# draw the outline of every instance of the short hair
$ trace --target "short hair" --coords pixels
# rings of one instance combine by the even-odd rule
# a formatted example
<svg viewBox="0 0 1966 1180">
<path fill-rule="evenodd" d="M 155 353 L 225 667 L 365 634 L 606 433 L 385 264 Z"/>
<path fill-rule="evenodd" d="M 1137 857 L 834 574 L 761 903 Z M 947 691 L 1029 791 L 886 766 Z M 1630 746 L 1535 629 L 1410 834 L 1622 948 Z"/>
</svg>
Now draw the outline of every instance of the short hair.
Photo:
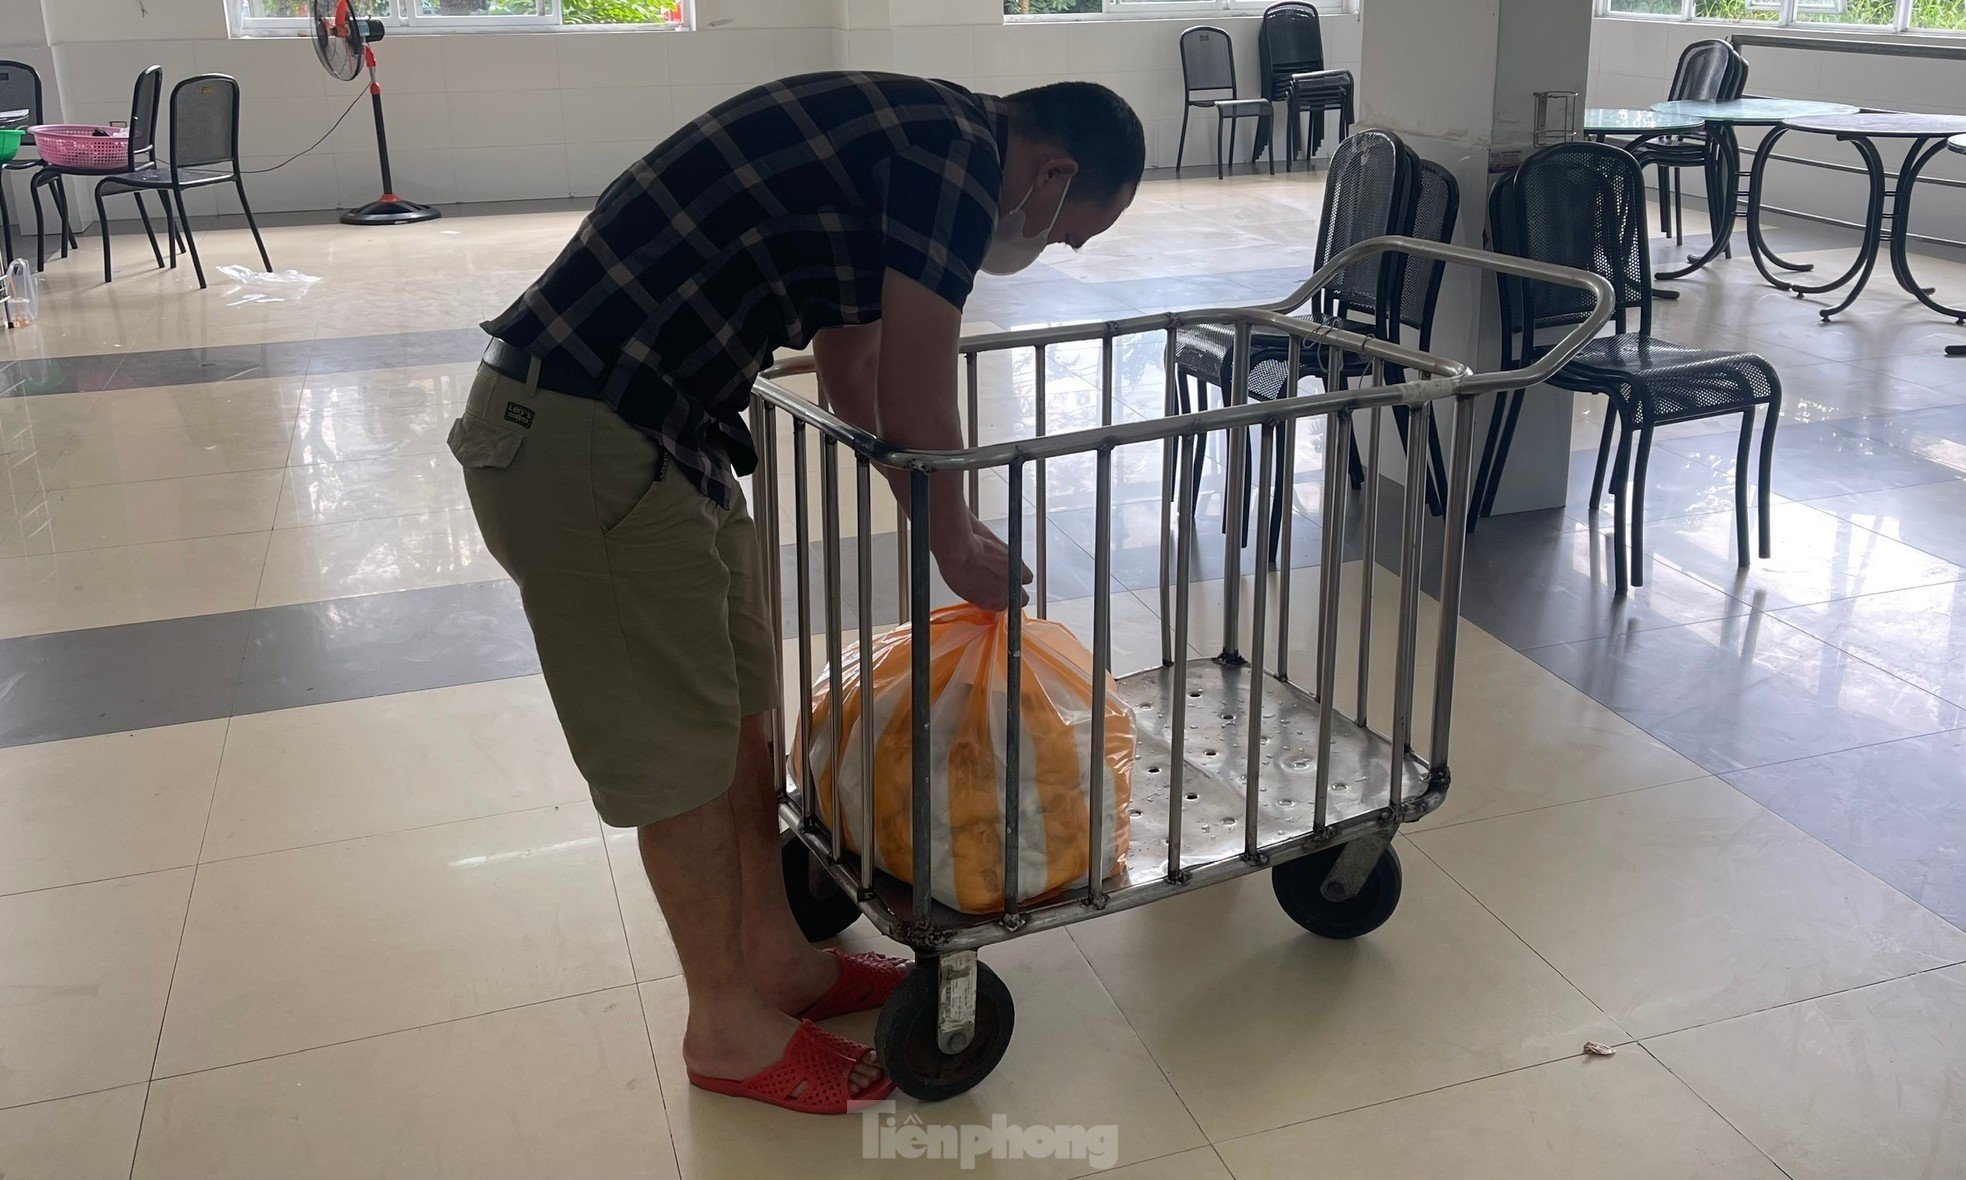
<svg viewBox="0 0 1966 1180">
<path fill-rule="evenodd" d="M 1103 202 L 1138 184 L 1144 172 L 1146 152 L 1144 129 L 1138 116 L 1122 97 L 1103 85 L 1069 80 L 1025 90 L 1007 96 L 1015 129 L 1066 151 L 1079 166 L 1071 197 Z"/>
</svg>

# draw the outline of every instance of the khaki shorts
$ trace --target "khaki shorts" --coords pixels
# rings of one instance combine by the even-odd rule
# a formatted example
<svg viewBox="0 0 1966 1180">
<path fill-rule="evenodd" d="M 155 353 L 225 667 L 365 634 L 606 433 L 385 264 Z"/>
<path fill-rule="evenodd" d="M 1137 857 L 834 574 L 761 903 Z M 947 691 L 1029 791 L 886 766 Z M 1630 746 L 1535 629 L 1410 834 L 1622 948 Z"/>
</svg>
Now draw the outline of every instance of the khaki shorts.
<svg viewBox="0 0 1966 1180">
<path fill-rule="evenodd" d="M 537 388 L 481 366 L 449 445 L 464 469 L 469 498 L 490 552 L 517 583 L 559 722 L 603 822 L 618 827 L 647 825 L 687 812 L 724 794 L 736 773 L 741 718 L 774 709 L 778 692 L 758 533 L 737 488 L 730 508 L 720 508 L 667 463 L 658 446 L 603 403 Z"/>
</svg>

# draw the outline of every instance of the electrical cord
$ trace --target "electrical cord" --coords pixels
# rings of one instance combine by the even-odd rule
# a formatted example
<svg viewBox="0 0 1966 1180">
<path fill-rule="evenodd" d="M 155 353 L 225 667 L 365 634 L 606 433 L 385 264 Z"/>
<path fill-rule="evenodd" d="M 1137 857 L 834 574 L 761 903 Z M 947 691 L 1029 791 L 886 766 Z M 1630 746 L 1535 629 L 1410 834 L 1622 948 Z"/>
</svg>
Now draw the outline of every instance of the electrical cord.
<svg viewBox="0 0 1966 1180">
<path fill-rule="evenodd" d="M 321 146 L 335 131 L 360 102 L 367 92 L 365 87 L 324 134 L 313 144 L 276 165 L 267 168 L 255 169 L 242 169 L 243 174 L 264 174 L 284 167 Z"/>
</svg>

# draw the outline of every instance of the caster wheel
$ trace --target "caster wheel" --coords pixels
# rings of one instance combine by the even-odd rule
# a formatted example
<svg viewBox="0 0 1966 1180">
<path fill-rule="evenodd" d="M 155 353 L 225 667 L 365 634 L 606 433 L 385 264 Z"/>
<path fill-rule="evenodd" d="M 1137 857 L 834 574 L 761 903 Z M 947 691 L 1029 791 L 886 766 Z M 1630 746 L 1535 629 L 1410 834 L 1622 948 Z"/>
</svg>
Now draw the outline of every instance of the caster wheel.
<svg viewBox="0 0 1966 1180">
<path fill-rule="evenodd" d="M 987 965 L 977 963 L 974 1032 L 968 1044 L 952 1054 L 944 1051 L 938 1040 L 937 1000 L 939 971 L 934 957 L 918 957 L 915 969 L 882 1007 L 873 1040 L 882 1066 L 904 1093 L 923 1101 L 939 1101 L 960 1095 L 979 1083 L 993 1071 L 1005 1053 L 1014 1027 L 1014 1005 L 1007 987 Z"/>
<path fill-rule="evenodd" d="M 1358 937 L 1378 928 L 1392 915 L 1401 896 L 1402 872 L 1397 853 L 1389 846 L 1369 871 L 1357 894 L 1345 901 L 1333 901 L 1325 897 L 1320 888 L 1343 850 L 1339 846 L 1275 866 L 1271 873 L 1273 890 L 1286 915 L 1309 932 L 1326 938 L 1345 939 Z"/>
<path fill-rule="evenodd" d="M 794 831 L 781 832 L 781 865 L 786 893 L 793 914 L 803 934 L 809 941 L 818 942 L 833 938 L 859 919 L 861 912 L 854 898 L 841 891 L 823 873 L 815 875 L 816 868 L 810 850 Z"/>
</svg>

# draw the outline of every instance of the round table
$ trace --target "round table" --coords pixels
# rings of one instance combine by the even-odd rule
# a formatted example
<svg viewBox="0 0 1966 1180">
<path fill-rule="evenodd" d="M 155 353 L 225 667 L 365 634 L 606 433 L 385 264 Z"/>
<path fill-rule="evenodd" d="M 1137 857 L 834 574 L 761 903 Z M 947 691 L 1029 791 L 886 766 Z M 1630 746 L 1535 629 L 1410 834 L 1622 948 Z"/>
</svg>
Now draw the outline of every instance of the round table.
<svg viewBox="0 0 1966 1180">
<path fill-rule="evenodd" d="M 1641 139 L 1693 130 L 1704 126 L 1704 120 L 1684 115 L 1668 115 L 1646 108 L 1591 108 L 1586 110 L 1582 126 L 1583 135 L 1599 139 L 1613 135 L 1622 136 L 1629 135 Z"/>
<path fill-rule="evenodd" d="M 1752 171 L 1749 223 L 1751 249 L 1765 279 L 1778 288 L 1792 291 L 1798 296 L 1830 292 L 1850 284 L 1850 290 L 1842 302 L 1819 313 L 1825 321 L 1851 306 L 1869 283 L 1882 244 L 1889 242 L 1892 274 L 1901 287 L 1931 309 L 1966 324 L 1966 311 L 1948 307 L 1932 299 L 1932 289 L 1918 283 L 1911 273 L 1907 250 L 1910 207 L 1917 180 L 1929 161 L 1946 148 L 1953 137 L 1966 135 L 1966 116 L 1911 113 L 1858 113 L 1790 118 L 1769 133 L 1757 151 Z M 1776 141 L 1789 132 L 1828 135 L 1853 146 L 1865 162 L 1870 184 L 1862 240 L 1856 260 L 1846 272 L 1829 282 L 1813 285 L 1777 278 L 1762 261 L 1766 250 L 1759 223 L 1759 189 Z M 1887 190 L 1888 174 L 1875 140 L 1894 139 L 1909 141 L 1895 191 Z M 1789 271 L 1803 269 L 1769 254 L 1768 258 Z"/>
<path fill-rule="evenodd" d="M 1751 208 L 1755 194 L 1743 190 L 1736 128 L 1744 126 L 1778 127 L 1791 119 L 1859 113 L 1859 108 L 1846 104 L 1805 100 L 1746 98 L 1727 101 L 1678 100 L 1654 104 L 1652 110 L 1658 114 L 1698 119 L 1708 127 L 1707 187 L 1714 240 L 1705 253 L 1688 257 L 1689 265 L 1678 270 L 1657 272 L 1656 279 L 1671 280 L 1690 275 L 1731 251 L 1731 237 L 1744 205 Z"/>
</svg>

